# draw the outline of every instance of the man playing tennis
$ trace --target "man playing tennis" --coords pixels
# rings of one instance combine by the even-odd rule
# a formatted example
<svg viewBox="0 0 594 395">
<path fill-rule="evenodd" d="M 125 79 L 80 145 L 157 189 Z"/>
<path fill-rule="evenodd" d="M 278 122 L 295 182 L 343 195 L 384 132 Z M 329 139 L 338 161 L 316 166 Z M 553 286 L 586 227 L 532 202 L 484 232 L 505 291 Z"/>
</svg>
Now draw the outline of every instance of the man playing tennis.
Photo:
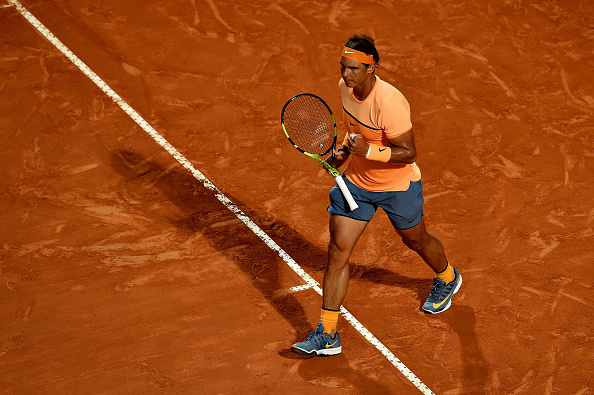
<svg viewBox="0 0 594 395">
<path fill-rule="evenodd" d="M 336 355 L 342 351 L 340 336 L 336 330 L 340 307 L 345 297 L 349 279 L 349 258 L 356 243 L 379 206 L 385 211 L 396 231 L 406 246 L 418 253 L 435 273 L 434 284 L 423 307 L 426 312 L 433 314 L 441 313 L 450 307 L 452 297 L 462 285 L 462 278 L 456 269 L 449 265 L 441 242 L 426 231 L 423 215 L 423 203 L 421 173 L 415 162 L 416 151 L 409 104 L 401 92 L 375 75 L 375 71 L 379 66 L 379 56 L 373 40 L 365 35 L 354 35 L 344 46 L 340 63 L 342 77 L 338 85 L 342 96 L 344 121 L 348 132 L 331 165 L 337 169 L 350 157 L 351 161 L 344 173 L 344 179 L 359 208 L 351 211 L 337 186 L 330 191 L 330 240 L 323 284 L 323 303 L 320 321 L 315 331 L 308 334 L 305 341 L 293 344 L 292 351 L 303 355 Z"/>
</svg>

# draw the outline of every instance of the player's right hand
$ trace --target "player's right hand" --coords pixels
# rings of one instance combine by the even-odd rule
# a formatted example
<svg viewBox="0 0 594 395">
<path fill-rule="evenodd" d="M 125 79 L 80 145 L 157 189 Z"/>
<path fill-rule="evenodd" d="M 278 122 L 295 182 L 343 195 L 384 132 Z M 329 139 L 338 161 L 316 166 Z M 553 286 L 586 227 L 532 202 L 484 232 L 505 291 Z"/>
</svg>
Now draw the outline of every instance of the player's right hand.
<svg viewBox="0 0 594 395">
<path fill-rule="evenodd" d="M 339 150 L 336 154 L 334 159 L 333 161 L 332 155 L 329 155 L 325 160 L 329 165 L 336 169 L 339 169 L 347 160 L 349 156 L 349 152 L 345 150 Z M 330 173 L 327 169 L 326 171 L 330 174 Z"/>
</svg>

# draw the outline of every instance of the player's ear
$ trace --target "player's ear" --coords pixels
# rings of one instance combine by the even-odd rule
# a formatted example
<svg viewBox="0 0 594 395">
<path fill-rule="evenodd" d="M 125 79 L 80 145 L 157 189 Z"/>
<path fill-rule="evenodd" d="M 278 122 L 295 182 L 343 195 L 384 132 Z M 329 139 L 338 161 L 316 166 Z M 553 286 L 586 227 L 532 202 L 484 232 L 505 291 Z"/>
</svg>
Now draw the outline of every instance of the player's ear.
<svg viewBox="0 0 594 395">
<path fill-rule="evenodd" d="M 379 68 L 379 63 L 373 63 L 368 65 L 367 71 L 369 74 L 373 74 L 375 71 L 375 70 Z"/>
</svg>

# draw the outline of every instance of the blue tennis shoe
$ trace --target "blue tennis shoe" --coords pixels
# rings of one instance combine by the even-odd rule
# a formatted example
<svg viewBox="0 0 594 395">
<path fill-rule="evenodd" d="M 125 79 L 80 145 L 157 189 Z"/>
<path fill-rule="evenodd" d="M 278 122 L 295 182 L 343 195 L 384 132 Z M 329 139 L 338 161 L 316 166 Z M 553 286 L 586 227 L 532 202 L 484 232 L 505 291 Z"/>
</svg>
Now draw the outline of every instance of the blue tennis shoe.
<svg viewBox="0 0 594 395">
<path fill-rule="evenodd" d="M 448 309 L 451 305 L 452 296 L 459 290 L 462 284 L 462 277 L 454 267 L 455 278 L 452 282 L 448 283 L 434 276 L 434 285 L 429 293 L 428 298 L 422 307 L 425 312 L 433 314 L 438 314 Z"/>
<path fill-rule="evenodd" d="M 308 334 L 305 341 L 296 343 L 292 345 L 291 350 L 292 351 L 298 354 L 305 355 L 322 355 L 324 356 L 340 354 L 342 350 L 340 336 L 337 332 L 333 339 L 329 334 L 324 333 L 324 328 L 323 323 L 319 322 L 316 330 Z"/>
</svg>

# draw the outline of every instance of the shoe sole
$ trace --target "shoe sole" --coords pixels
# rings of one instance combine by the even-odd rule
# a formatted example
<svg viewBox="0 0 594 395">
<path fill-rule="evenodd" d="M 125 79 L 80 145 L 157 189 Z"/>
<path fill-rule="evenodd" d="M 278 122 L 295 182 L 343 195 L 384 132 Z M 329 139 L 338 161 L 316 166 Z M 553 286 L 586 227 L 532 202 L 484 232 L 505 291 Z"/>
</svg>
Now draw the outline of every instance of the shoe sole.
<svg viewBox="0 0 594 395">
<path fill-rule="evenodd" d="M 431 314 L 438 314 L 448 310 L 451 305 L 451 301 L 453 297 L 453 295 L 457 293 L 460 288 L 462 284 L 462 277 L 459 273 L 459 282 L 452 294 L 452 295 L 448 301 L 448 302 L 444 308 L 438 311 L 428 310 L 423 308 L 424 311 Z"/>
<path fill-rule="evenodd" d="M 292 352 L 302 355 L 306 355 L 311 356 L 315 355 L 320 356 L 328 356 L 340 354 L 342 350 L 342 346 L 338 347 L 319 350 L 313 350 L 309 352 L 307 351 L 294 346 L 292 346 L 291 349 Z"/>
</svg>

